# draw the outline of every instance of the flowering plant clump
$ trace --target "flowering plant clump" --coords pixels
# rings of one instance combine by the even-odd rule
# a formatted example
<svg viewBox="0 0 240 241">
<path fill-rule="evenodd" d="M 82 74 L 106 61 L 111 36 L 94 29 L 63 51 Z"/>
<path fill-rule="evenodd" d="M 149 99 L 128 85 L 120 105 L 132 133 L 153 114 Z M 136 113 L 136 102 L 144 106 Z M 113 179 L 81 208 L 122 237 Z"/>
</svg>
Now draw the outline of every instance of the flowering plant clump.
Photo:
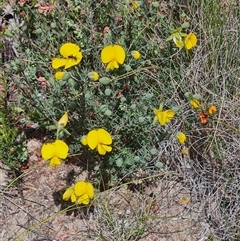
<svg viewBox="0 0 240 241">
<path fill-rule="evenodd" d="M 78 45 L 71 43 L 66 43 L 62 45 L 60 49 L 60 54 L 64 57 L 62 58 L 53 58 L 52 63 L 52 65 L 53 69 L 57 69 L 61 67 L 64 67 L 64 69 L 67 69 L 78 64 L 79 64 L 82 59 L 82 54 Z M 59 77 L 63 74 L 58 73 L 58 75 L 54 77 Z"/>
<path fill-rule="evenodd" d="M 154 113 L 156 116 L 154 118 L 153 123 L 156 123 L 157 120 L 161 126 L 162 126 L 170 122 L 170 120 L 174 117 L 175 113 L 173 110 L 169 109 L 170 110 L 166 110 L 162 111 L 163 107 L 162 102 L 159 107 L 159 109 L 154 109 Z"/>
<path fill-rule="evenodd" d="M 123 64 L 126 56 L 125 51 L 122 46 L 118 45 L 109 45 L 105 47 L 104 47 L 101 52 L 101 59 L 104 64 L 108 64 L 107 65 L 106 69 L 112 70 L 117 69 L 119 68 L 119 64 Z"/>
<path fill-rule="evenodd" d="M 78 181 L 73 187 L 69 187 L 64 193 L 62 197 L 64 201 L 68 201 L 70 199 L 72 200 L 70 201 L 74 203 L 87 205 L 89 204 L 91 199 L 93 199 L 94 195 L 94 190 L 93 185 L 89 182 L 82 181 Z"/>
<path fill-rule="evenodd" d="M 64 141 L 60 140 L 55 140 L 57 141 L 50 143 L 44 143 L 41 149 L 41 154 L 44 160 L 50 160 L 50 166 L 54 167 L 58 165 L 60 165 L 62 160 L 67 158 L 69 149 L 67 144 Z"/>
<path fill-rule="evenodd" d="M 100 129 L 92 130 L 85 136 L 82 137 L 81 142 L 84 145 L 88 145 L 92 150 L 96 148 L 99 154 L 101 155 L 105 155 L 107 153 L 105 152 L 110 152 L 112 151 L 112 147 L 110 146 L 112 143 L 112 138 L 109 132 L 101 128 Z"/>
</svg>

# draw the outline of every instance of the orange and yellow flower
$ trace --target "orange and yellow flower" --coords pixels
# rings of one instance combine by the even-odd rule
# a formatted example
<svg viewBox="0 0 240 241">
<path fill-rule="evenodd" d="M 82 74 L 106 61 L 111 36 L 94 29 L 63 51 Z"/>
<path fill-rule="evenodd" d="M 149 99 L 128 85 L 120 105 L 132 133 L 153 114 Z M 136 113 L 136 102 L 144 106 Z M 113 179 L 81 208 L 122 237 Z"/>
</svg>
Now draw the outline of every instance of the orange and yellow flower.
<svg viewBox="0 0 240 241">
<path fill-rule="evenodd" d="M 206 124 L 208 121 L 208 113 L 204 111 L 201 111 L 199 116 L 200 120 L 200 121 L 202 124 Z"/>
<path fill-rule="evenodd" d="M 212 114 L 216 113 L 217 109 L 216 106 L 213 105 L 209 107 L 208 112 L 210 115 L 214 115 Z"/>
</svg>

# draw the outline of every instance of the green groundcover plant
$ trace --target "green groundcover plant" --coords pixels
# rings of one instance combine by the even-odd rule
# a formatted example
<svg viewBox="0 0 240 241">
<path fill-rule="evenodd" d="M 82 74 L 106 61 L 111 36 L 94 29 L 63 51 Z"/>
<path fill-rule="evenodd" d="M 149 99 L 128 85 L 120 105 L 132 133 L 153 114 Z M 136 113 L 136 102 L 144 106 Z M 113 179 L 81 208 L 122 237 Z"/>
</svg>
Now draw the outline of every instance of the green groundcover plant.
<svg viewBox="0 0 240 241">
<path fill-rule="evenodd" d="M 20 101 L 27 117 L 48 129 L 52 131 L 56 129 L 57 135 L 43 145 L 41 151 L 43 159 L 48 160 L 51 167 L 59 166 L 64 159 L 82 155 L 87 158 L 87 162 L 92 163 L 93 169 L 88 171 L 99 173 L 100 178 L 102 170 L 108 170 L 111 174 L 109 182 L 118 181 L 125 176 L 130 176 L 139 168 L 148 168 L 156 152 L 157 142 L 172 139 L 178 141 L 184 151 L 186 147 L 188 128 L 181 128 L 180 122 L 182 111 L 187 111 L 185 106 L 186 102 L 190 112 L 192 108 L 198 111 L 194 120 L 198 125 L 206 124 L 208 118 L 214 119 L 216 107 L 208 114 L 207 109 L 200 104 L 202 97 L 198 94 L 192 94 L 185 90 L 184 104 L 170 97 L 175 90 L 174 84 L 168 80 L 168 75 L 172 74 L 179 78 L 179 67 L 173 63 L 181 60 L 188 62 L 194 54 L 194 49 L 198 44 L 197 34 L 189 30 L 192 26 L 182 18 L 182 22 L 175 22 L 168 18 L 160 12 L 156 3 L 150 4 L 147 10 L 141 7 L 141 3 L 136 1 L 132 2 L 128 1 L 117 3 L 114 7 L 107 1 L 99 3 L 69 1 L 63 4 L 57 1 L 50 4 L 34 4 L 27 1 L 21 4 L 16 4 L 15 9 L 22 17 L 23 24 L 16 27 L 7 34 L 14 38 L 20 57 L 10 63 L 9 70 L 15 72 L 15 79 L 20 89 Z M 68 188 L 64 198 L 69 197 L 79 203 L 89 203 L 89 201 L 79 201 L 73 187 L 71 194 Z M 152 168 L 156 169 L 163 167 L 163 163 L 156 161 Z M 159 78 L 154 80 L 148 76 L 153 71 Z M 85 197 L 90 200 L 94 194 Z M 31 24 L 34 17 L 37 21 Z M 159 45 L 153 42 L 159 40 Z M 108 10 L 113 7 L 113 12 Z M 173 27 L 180 24 L 178 28 Z M 148 41 L 149 37 L 154 39 Z M 60 120 L 56 121 L 61 116 Z"/>
<path fill-rule="evenodd" d="M 239 15 L 232 0 L 223 12 L 224 1 L 190 1 L 186 7 L 166 1 L 91 1 L 61 0 L 43 1 L 11 1 L 11 7 L 19 19 L 14 24 L 7 20 L 1 28 L 0 40 L 10 39 L 17 57 L 1 65 L 0 94 L 0 157 L 10 168 L 21 169 L 21 164 L 26 158 L 25 138 L 20 133 L 23 125 L 34 122 L 48 133 L 47 137 L 42 138 L 41 156 L 52 168 L 56 168 L 69 160 L 77 165 L 86 163 L 88 177 L 83 180 L 76 180 L 68 186 L 63 187 L 62 199 L 78 205 L 91 205 L 96 193 L 110 187 L 116 188 L 122 183 L 146 177 L 167 170 L 176 171 L 195 192 L 206 199 L 210 188 L 215 195 L 215 188 L 225 194 L 219 202 L 222 216 L 218 221 L 226 228 L 223 240 L 227 240 L 226 234 L 236 230 L 230 227 L 232 210 L 237 210 L 234 204 L 238 198 L 235 186 L 239 186 L 237 180 L 237 152 L 239 133 L 239 106 L 231 104 L 239 100 L 239 53 L 239 36 L 233 23 Z M 9 88 L 13 82 L 17 91 L 17 98 L 13 101 L 8 100 Z M 233 30 L 226 30 L 226 23 L 230 24 Z M 203 187 L 203 193 L 197 189 Z M 185 200 L 186 205 L 192 201 Z"/>
</svg>

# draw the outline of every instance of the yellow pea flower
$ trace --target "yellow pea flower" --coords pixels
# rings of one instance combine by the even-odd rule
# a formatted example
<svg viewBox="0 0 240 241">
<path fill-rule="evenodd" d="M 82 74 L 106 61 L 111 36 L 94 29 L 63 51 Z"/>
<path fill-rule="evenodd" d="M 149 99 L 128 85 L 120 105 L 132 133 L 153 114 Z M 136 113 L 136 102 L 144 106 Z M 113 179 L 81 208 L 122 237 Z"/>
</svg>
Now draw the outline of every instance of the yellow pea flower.
<svg viewBox="0 0 240 241">
<path fill-rule="evenodd" d="M 82 204 L 87 205 L 91 202 L 90 201 L 94 196 L 94 189 L 92 184 L 88 182 L 82 181 L 78 181 L 74 186 L 73 188 L 71 187 L 68 188 L 64 193 L 62 197 L 64 201 L 68 201 L 71 197 L 71 202 L 75 202 L 78 204 Z"/>
<path fill-rule="evenodd" d="M 182 198 L 180 198 L 181 203 L 185 205 L 191 204 L 189 203 L 191 202 L 190 199 Z"/>
<path fill-rule="evenodd" d="M 85 205 L 89 204 L 90 200 L 94 197 L 94 189 L 92 184 L 88 182 L 80 181 L 74 185 L 74 192 L 77 197 L 77 200 L 76 200 L 78 204 L 85 204 Z"/>
<path fill-rule="evenodd" d="M 112 151 L 112 147 L 110 146 L 112 143 L 112 138 L 109 132 L 101 128 L 99 129 L 91 130 L 87 135 L 82 137 L 81 142 L 84 145 L 88 145 L 92 150 L 97 149 L 97 150 L 100 155 L 104 155 L 107 153 L 105 152 L 110 152 Z"/>
<path fill-rule="evenodd" d="M 195 109 L 201 108 L 200 107 L 201 105 L 199 100 L 195 99 L 191 99 L 193 100 L 189 100 L 191 101 L 189 102 L 191 106 Z"/>
<path fill-rule="evenodd" d="M 108 146 L 112 144 L 112 138 L 110 134 L 105 130 L 101 128 L 99 129 L 90 131 L 87 136 L 87 141 L 88 145 L 92 150 L 96 148 L 97 148 L 99 154 L 101 155 L 105 155 L 107 153 L 105 152 L 110 152 L 112 151 L 112 147 L 110 146 Z"/>
<path fill-rule="evenodd" d="M 176 137 L 181 144 L 184 144 L 185 143 L 187 138 L 186 139 L 186 135 L 182 132 L 178 132 L 176 136 Z"/>
<path fill-rule="evenodd" d="M 208 112 L 210 115 L 213 115 L 217 110 L 216 106 L 213 105 L 209 107 Z"/>
<path fill-rule="evenodd" d="M 197 38 L 195 34 L 194 33 L 190 33 L 185 37 L 184 41 L 184 45 L 187 50 L 189 50 L 194 47 L 196 46 L 197 42 Z"/>
<path fill-rule="evenodd" d="M 154 109 L 155 118 L 154 118 L 153 122 L 154 124 L 157 120 L 159 123 L 159 124 L 163 126 L 164 125 L 170 122 L 170 120 L 174 117 L 175 113 L 174 111 L 169 109 L 170 110 L 168 110 L 163 111 L 162 109 L 163 107 L 162 102 L 159 107 L 159 109 Z"/>
<path fill-rule="evenodd" d="M 57 69 L 61 67 L 64 67 L 64 69 L 67 69 L 71 67 L 76 65 L 81 62 L 82 58 L 82 54 L 78 45 L 71 43 L 66 43 L 62 45 L 60 49 L 60 54 L 64 57 L 62 58 L 53 58 L 52 63 L 52 65 L 53 69 Z"/>
<path fill-rule="evenodd" d="M 126 53 L 125 55 L 125 50 L 119 45 L 109 45 L 105 47 L 104 47 L 101 52 L 101 59 L 104 64 L 107 64 L 107 66 L 106 68 L 110 70 L 118 69 L 119 68 L 119 64 L 123 64 L 125 59 Z"/>
<path fill-rule="evenodd" d="M 50 166 L 54 167 L 61 164 L 61 161 L 67 157 L 69 149 L 67 144 L 64 141 L 60 140 L 56 140 L 55 142 L 51 143 L 46 143 L 42 145 L 41 152 L 42 158 L 45 160 L 50 160 Z"/>
</svg>

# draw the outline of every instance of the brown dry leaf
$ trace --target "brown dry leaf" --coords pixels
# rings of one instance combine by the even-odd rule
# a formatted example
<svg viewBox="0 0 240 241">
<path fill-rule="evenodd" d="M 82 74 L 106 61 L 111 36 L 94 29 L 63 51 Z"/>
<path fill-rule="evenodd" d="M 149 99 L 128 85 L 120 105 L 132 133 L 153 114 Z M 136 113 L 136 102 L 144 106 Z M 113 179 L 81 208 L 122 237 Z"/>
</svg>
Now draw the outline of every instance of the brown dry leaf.
<svg viewBox="0 0 240 241">
<path fill-rule="evenodd" d="M 45 5 L 37 3 L 37 4 L 34 5 L 34 7 L 38 8 L 38 12 L 42 14 L 42 13 L 47 14 L 51 12 L 54 8 L 54 5 L 46 3 Z"/>
<path fill-rule="evenodd" d="M 50 86 L 49 82 L 44 78 L 46 77 L 38 77 L 37 80 L 43 89 L 46 89 L 46 87 Z"/>
<path fill-rule="evenodd" d="M 30 2 L 32 0 L 19 0 L 18 3 L 19 6 L 22 7 L 25 5 L 23 4 Z"/>
</svg>

